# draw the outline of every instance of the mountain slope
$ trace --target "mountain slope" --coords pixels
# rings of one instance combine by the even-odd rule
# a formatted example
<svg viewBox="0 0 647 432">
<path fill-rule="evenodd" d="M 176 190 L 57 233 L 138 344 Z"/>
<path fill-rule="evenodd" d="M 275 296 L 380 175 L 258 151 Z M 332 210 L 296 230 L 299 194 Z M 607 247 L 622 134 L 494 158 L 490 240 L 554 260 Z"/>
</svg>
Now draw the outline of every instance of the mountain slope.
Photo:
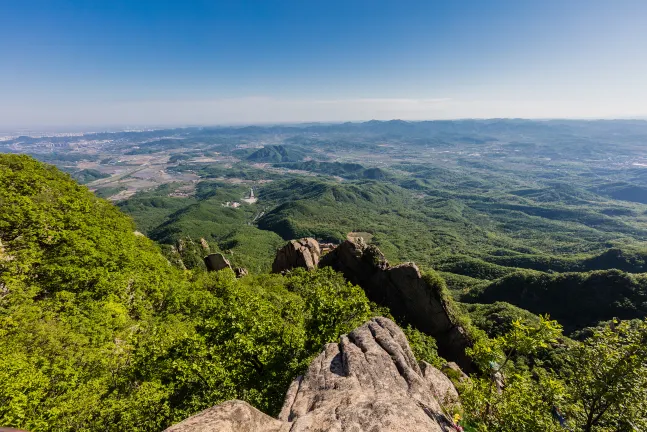
<svg viewBox="0 0 647 432">
<path fill-rule="evenodd" d="M 272 163 L 289 162 L 297 162 L 303 160 L 305 153 L 294 147 L 279 145 L 273 145 L 271 146 L 266 146 L 251 153 L 246 159 L 253 162 L 268 162 Z"/>
<path fill-rule="evenodd" d="M 259 275 L 236 279 L 231 271 L 203 274 L 179 271 L 164 258 L 156 244 L 134 231 L 132 220 L 57 169 L 24 156 L 0 156 L 0 353 L 0 424 L 36 431 L 158 431 L 218 402 L 233 398 L 242 399 L 269 413 L 276 413 L 291 379 L 303 372 L 310 358 L 324 345 L 372 316 L 371 308 L 363 292 L 329 269 L 308 273 L 299 270 L 288 275 Z"/>
</svg>

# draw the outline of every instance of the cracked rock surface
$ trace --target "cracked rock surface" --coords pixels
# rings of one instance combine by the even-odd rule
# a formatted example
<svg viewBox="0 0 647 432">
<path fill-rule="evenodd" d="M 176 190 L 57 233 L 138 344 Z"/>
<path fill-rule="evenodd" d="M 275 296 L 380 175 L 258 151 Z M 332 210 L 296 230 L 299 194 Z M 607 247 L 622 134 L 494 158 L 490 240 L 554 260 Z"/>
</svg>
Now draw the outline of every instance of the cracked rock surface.
<svg viewBox="0 0 647 432">
<path fill-rule="evenodd" d="M 269 417 L 242 401 L 230 401 L 208 409 L 169 428 L 167 432 L 227 432 L 231 431 L 288 432 L 358 431 L 428 432 L 455 431 L 446 413 L 446 407 L 459 402 L 456 390 L 448 378 L 430 365 L 417 363 L 401 329 L 389 319 L 378 317 L 367 322 L 341 338 L 339 343 L 326 345 L 323 351 L 310 365 L 305 375 L 296 379 L 288 389 L 283 407 L 278 419 Z"/>
</svg>

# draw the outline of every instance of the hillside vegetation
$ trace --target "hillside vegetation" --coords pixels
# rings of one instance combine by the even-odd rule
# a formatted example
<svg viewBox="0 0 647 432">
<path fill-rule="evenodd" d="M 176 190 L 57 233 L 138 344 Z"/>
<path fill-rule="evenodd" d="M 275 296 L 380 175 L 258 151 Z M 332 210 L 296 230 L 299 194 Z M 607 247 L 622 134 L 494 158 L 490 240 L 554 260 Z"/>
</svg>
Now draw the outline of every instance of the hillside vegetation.
<svg viewBox="0 0 647 432">
<path fill-rule="evenodd" d="M 237 265 L 256 271 L 268 271 L 274 250 L 286 240 L 303 237 L 338 243 L 350 232 L 366 232 L 391 261 L 412 261 L 443 273 L 456 299 L 469 302 L 505 301 L 539 314 L 550 314 L 559 320 L 569 332 L 613 318 L 638 318 L 646 316 L 642 288 L 632 288 L 629 296 L 615 281 L 641 281 L 642 277 L 631 275 L 645 272 L 646 248 L 632 238 L 642 239 L 644 229 L 638 221 L 629 222 L 589 210 L 545 210 L 546 204 L 534 205 L 491 204 L 517 198 L 468 195 L 459 199 L 442 193 L 441 186 L 421 184 L 419 189 L 436 196 L 418 196 L 408 187 L 384 181 L 364 180 L 338 182 L 313 178 L 295 177 L 255 185 L 258 202 L 251 204 L 243 202 L 237 209 L 223 205 L 248 195 L 249 186 L 215 181 L 201 181 L 192 197 L 179 199 L 167 196 L 168 188 L 138 194 L 121 204 L 121 208 L 132 215 L 142 231 L 155 240 L 177 248 L 177 242 L 183 239 L 189 243 L 205 238 L 213 251 L 222 251 Z M 604 289 L 589 291 L 576 281 L 595 270 L 608 271 Z M 586 294 L 589 307 L 567 311 L 570 301 Z M 547 289 L 528 289 L 530 275 L 535 275 Z M 566 284 L 555 273 L 574 273 Z M 199 259 L 185 259 L 185 266 L 202 265 Z M 563 314 L 554 306 L 555 302 L 567 305 Z M 518 277 L 505 279 L 514 274 L 524 274 L 523 284 Z M 441 169 L 435 177 L 450 175 Z M 551 292 L 560 293 L 558 299 Z"/>
<path fill-rule="evenodd" d="M 297 148 L 280 145 L 274 145 L 272 146 L 266 146 L 253 152 L 246 157 L 247 161 L 258 162 L 267 162 L 271 163 L 286 162 L 297 162 L 303 159 L 306 154 L 301 150 Z"/>
<path fill-rule="evenodd" d="M 496 301 L 503 301 L 514 304 L 533 313 L 547 313 L 570 330 L 584 328 L 612 318 L 628 320 L 647 316 L 647 274 L 634 275 L 615 270 L 605 270 L 581 273 L 548 274 L 528 271 L 517 272 L 499 279 L 484 287 L 483 291 L 475 290 L 471 293 L 474 301 L 481 303 L 490 303 Z"/>
<path fill-rule="evenodd" d="M 128 430 L 157 431 L 215 403 L 234 398 L 243 399 L 272 414 L 280 408 L 286 387 L 324 343 L 333 341 L 371 316 L 371 308 L 363 292 L 327 269 L 311 273 L 295 272 L 289 276 L 259 275 L 236 280 L 232 272 L 193 274 L 180 271 L 170 264 L 153 242 L 134 232 L 134 223 L 109 202 L 99 199 L 64 173 L 24 156 L 0 155 L 0 229 L 2 248 L 0 259 L 0 383 L 0 424 L 34 430 Z"/>
</svg>

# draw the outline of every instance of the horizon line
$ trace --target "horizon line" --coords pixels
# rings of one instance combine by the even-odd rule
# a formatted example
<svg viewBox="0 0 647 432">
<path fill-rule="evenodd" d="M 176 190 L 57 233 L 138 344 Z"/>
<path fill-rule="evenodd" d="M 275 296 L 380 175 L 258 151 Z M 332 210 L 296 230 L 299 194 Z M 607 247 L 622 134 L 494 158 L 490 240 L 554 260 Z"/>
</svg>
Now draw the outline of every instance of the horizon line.
<svg viewBox="0 0 647 432">
<path fill-rule="evenodd" d="M 171 130 L 198 128 L 242 128 L 258 126 L 263 127 L 291 127 L 325 125 L 360 124 L 372 122 L 385 123 L 397 121 L 407 123 L 446 122 L 475 121 L 531 121 L 535 122 L 554 121 L 634 121 L 647 122 L 647 116 L 607 117 L 593 117 L 463 117 L 436 119 L 426 118 L 422 119 L 406 119 L 395 118 L 387 120 L 369 119 L 338 121 L 319 121 L 251 122 L 204 123 L 152 124 L 115 124 L 93 125 L 20 125 L 16 126 L 0 125 L 0 134 L 40 133 L 40 137 L 46 137 L 46 133 L 59 134 L 77 134 L 81 135 L 101 133 L 140 132 L 146 131 Z M 14 135 L 16 137 L 30 135 Z"/>
</svg>

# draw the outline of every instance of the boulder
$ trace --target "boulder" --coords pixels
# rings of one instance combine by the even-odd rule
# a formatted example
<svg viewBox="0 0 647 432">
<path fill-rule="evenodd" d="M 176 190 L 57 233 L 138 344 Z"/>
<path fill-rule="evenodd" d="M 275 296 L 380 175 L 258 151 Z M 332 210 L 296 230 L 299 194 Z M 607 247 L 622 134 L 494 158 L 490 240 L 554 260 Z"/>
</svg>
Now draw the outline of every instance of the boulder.
<svg viewBox="0 0 647 432">
<path fill-rule="evenodd" d="M 289 242 L 282 248 L 278 250 L 274 261 L 272 265 L 272 273 L 280 273 L 300 267 L 309 270 L 316 268 L 321 254 L 320 248 L 318 243 L 315 239 L 309 238 L 305 238 L 297 240 L 293 240 Z"/>
<path fill-rule="evenodd" d="M 317 358 L 313 360 L 304 376 L 296 379 L 289 388 L 278 420 L 270 417 L 241 401 L 230 401 L 206 410 L 168 429 L 167 432 L 227 432 L 231 431 L 286 432 L 362 431 L 421 432 L 456 431 L 449 417 L 450 413 L 443 404 L 448 399 L 457 404 L 457 394 L 451 382 L 432 366 L 425 363 L 418 365 L 402 330 L 389 319 L 379 317 L 371 320 L 341 338 L 339 343 L 327 344 Z"/>
<path fill-rule="evenodd" d="M 236 267 L 234 270 L 234 272 L 237 278 L 240 278 L 245 276 L 249 274 L 248 270 L 246 268 L 240 267 Z"/>
<path fill-rule="evenodd" d="M 226 268 L 232 269 L 230 262 L 220 253 L 213 253 L 215 254 L 210 254 L 204 258 L 204 261 L 208 271 L 217 271 L 222 270 Z"/>
<path fill-rule="evenodd" d="M 465 371 L 472 372 L 477 368 L 465 353 L 465 348 L 470 347 L 472 342 L 466 332 L 452 317 L 449 304 L 444 300 L 439 286 L 421 275 L 417 266 L 413 263 L 406 263 L 392 267 L 378 248 L 373 245 L 366 245 L 361 239 L 353 241 L 348 240 L 339 245 L 336 249 L 322 257 L 319 267 L 329 266 L 337 271 L 342 272 L 347 280 L 363 288 L 368 298 L 372 301 L 389 308 L 394 317 L 402 322 L 410 324 L 427 334 L 433 336 L 437 341 L 439 353 L 442 357 L 455 362 Z"/>
<path fill-rule="evenodd" d="M 446 408 L 451 410 L 452 407 L 460 405 L 460 398 L 456 388 L 450 378 L 442 372 L 425 361 L 419 363 L 423 375 L 434 392 L 435 398 Z"/>
</svg>

